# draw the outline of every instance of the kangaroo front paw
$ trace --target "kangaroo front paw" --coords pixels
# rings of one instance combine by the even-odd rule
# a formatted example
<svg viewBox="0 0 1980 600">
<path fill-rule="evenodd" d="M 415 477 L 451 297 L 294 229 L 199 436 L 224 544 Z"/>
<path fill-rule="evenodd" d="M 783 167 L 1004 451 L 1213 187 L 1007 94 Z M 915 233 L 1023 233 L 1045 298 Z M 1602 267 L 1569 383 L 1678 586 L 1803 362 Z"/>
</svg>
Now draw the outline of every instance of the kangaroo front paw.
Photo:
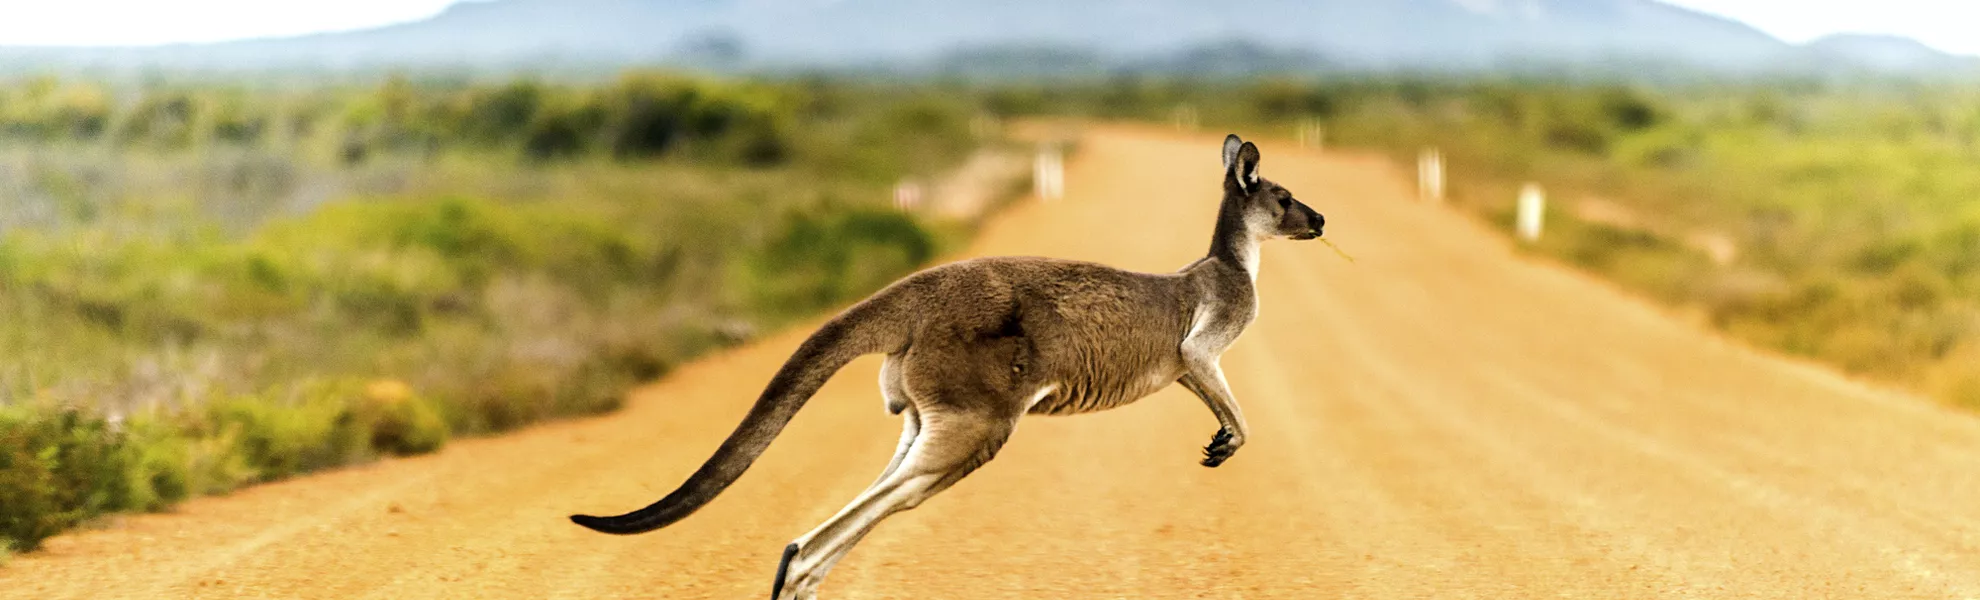
<svg viewBox="0 0 1980 600">
<path fill-rule="evenodd" d="M 1210 444 L 1204 448 L 1204 457 L 1200 463 L 1204 466 L 1214 468 L 1220 466 L 1234 454 L 1241 443 L 1236 441 L 1234 435 L 1226 428 L 1220 428 Z"/>
</svg>

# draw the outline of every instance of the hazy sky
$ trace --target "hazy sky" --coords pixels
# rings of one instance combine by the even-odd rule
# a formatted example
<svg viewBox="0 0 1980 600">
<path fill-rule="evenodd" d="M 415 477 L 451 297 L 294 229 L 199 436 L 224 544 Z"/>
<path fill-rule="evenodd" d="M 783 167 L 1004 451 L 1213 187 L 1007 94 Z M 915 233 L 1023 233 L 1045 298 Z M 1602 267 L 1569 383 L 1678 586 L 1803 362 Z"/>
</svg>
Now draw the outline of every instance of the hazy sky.
<svg viewBox="0 0 1980 600">
<path fill-rule="evenodd" d="M 366 27 L 421 18 L 436 13 L 455 0 L 0 0 L 0 45 L 133 45 L 207 41 L 285 35 Z M 1973 31 L 1980 19 L 1980 1 L 1964 0 L 1666 0 L 1674 3 L 1743 20 L 1787 40 L 1799 42 L 1826 34 L 1844 31 L 1903 34 L 1950 51 L 1980 55 L 1980 35 Z"/>
<path fill-rule="evenodd" d="M 1838 32 L 1883 33 L 1908 36 L 1944 50 L 1966 54 L 1980 55 L 1980 35 L 1976 35 L 1975 26 L 1980 23 L 1980 3 L 1973 0 L 1663 0 L 1669 3 L 1727 16 L 1751 24 L 1787 41 L 1800 42 Z"/>
<path fill-rule="evenodd" d="M 143 45 L 182 42 L 201 42 L 353 29 L 420 19 L 437 13 L 455 0 L 0 0 L 0 45 Z"/>
</svg>

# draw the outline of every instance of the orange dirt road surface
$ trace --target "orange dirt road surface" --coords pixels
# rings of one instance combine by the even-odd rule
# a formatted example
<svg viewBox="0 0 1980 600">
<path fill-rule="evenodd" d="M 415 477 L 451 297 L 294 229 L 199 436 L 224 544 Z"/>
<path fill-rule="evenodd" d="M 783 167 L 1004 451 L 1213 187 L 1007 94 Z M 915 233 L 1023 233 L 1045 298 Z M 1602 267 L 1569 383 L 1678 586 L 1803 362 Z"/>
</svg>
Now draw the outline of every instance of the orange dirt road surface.
<svg viewBox="0 0 1980 600">
<path fill-rule="evenodd" d="M 1250 444 L 1219 470 L 1196 464 L 1217 425 L 1201 402 L 1176 386 L 1119 411 L 1069 418 L 1028 417 L 998 459 L 919 509 L 891 518 L 830 575 L 820 596 L 838 599 L 1027 599 L 1980 598 L 1980 419 L 1731 344 L 1588 277 L 1519 257 L 1506 240 L 1463 216 L 1416 202 L 1405 172 L 1369 155 L 1306 153 L 1268 141 L 1262 170 L 1327 216 L 1329 237 L 1359 260 L 1351 265 L 1320 243 L 1271 242 L 1263 254 L 1260 318 L 1222 363 L 1254 430 Z M 384 462 L 189 502 L 171 514 L 122 518 L 109 527 L 65 536 L 0 570 L 0 596 L 11 598 L 583 598 L 766 598 L 782 547 L 847 504 L 883 468 L 898 440 L 898 421 L 882 411 L 875 356 L 853 363 L 812 402 L 746 477 L 704 510 L 674 527 L 632 538 L 599 535 L 566 522 L 568 513 L 616 513 L 648 504 L 681 483 L 730 431 L 805 330 L 692 364 L 638 393 L 622 413 L 456 443 L 437 455 Z M 1123 126 L 1090 129 L 1069 168 L 1063 202 L 1023 201 L 987 226 L 971 253 L 1054 255 L 1158 272 L 1177 269 L 1206 251 L 1220 192 L 1219 138 Z"/>
</svg>

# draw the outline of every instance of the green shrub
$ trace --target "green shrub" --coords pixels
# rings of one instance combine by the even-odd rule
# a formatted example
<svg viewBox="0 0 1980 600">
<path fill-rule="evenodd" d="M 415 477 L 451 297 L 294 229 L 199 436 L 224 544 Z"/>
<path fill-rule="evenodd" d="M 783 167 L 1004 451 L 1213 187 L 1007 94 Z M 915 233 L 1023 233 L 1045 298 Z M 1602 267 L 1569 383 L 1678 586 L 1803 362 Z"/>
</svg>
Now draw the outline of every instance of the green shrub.
<svg viewBox="0 0 1980 600">
<path fill-rule="evenodd" d="M 372 451 L 390 455 L 405 456 L 436 451 L 447 441 L 449 425 L 431 401 L 416 394 L 411 387 L 402 382 L 387 380 L 370 383 L 342 420 L 365 434 L 365 442 Z"/>
<path fill-rule="evenodd" d="M 237 443 L 240 433 L 234 430 L 214 430 L 209 420 L 197 418 L 186 424 L 188 435 L 176 443 L 161 446 L 160 460 L 170 461 L 183 451 L 187 488 L 190 494 L 196 496 L 226 494 L 257 480 L 260 474 Z"/>
<path fill-rule="evenodd" d="M 253 481 L 261 482 L 277 480 L 305 472 L 347 463 L 367 448 L 357 445 L 365 441 L 354 432 L 337 425 L 343 407 L 332 401 L 315 397 L 298 399 L 253 395 L 246 395 L 213 402 L 209 407 L 209 414 L 215 428 L 231 437 L 235 446 L 233 450 L 253 472 Z"/>
<path fill-rule="evenodd" d="M 40 439 L 32 428 L 23 422 L 0 424 L 0 539 L 13 548 L 32 551 L 45 539 L 72 525 L 76 522 L 58 502 L 63 491 L 57 489 L 56 471 L 59 450 Z"/>
<path fill-rule="evenodd" d="M 130 476 L 138 469 L 135 452 L 107 421 L 70 409 L 44 415 L 13 408 L 0 415 L 0 540 L 15 549 L 32 550 L 48 537 L 88 519 L 111 512 L 147 508 L 156 495 Z"/>
<path fill-rule="evenodd" d="M 892 211 L 866 209 L 825 213 L 798 212 L 788 215 L 776 234 L 755 259 L 751 271 L 757 302 L 766 310 L 781 310 L 800 315 L 852 300 L 885 286 L 901 273 L 932 259 L 936 244 L 933 234 L 908 216 Z"/>
<path fill-rule="evenodd" d="M 249 483 L 268 481 L 384 455 L 411 455 L 439 450 L 448 436 L 447 425 L 435 405 L 397 382 L 381 382 L 362 389 L 351 383 L 304 384 L 281 394 L 235 397 L 210 403 L 202 414 L 165 418 L 142 417 L 119 425 L 74 409 L 9 408 L 0 411 L 0 543 L 19 550 L 34 550 L 46 538 L 97 516 L 124 511 L 158 511 L 196 494 L 223 493 Z"/>
<path fill-rule="evenodd" d="M 196 488 L 188 443 L 182 432 L 174 430 L 157 421 L 141 421 L 130 426 L 130 440 L 132 451 L 136 454 L 129 484 L 134 491 L 132 504 L 127 509 L 151 512 L 160 511 L 192 496 Z"/>
</svg>

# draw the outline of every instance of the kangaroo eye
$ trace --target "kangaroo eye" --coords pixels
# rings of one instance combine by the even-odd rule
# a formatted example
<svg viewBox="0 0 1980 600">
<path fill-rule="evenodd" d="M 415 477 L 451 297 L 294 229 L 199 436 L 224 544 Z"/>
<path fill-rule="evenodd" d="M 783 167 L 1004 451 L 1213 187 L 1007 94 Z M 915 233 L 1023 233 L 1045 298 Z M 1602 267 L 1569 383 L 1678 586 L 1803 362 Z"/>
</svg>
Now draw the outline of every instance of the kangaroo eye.
<svg viewBox="0 0 1980 600">
<path fill-rule="evenodd" d="M 1292 201 L 1291 197 L 1287 196 L 1283 196 L 1279 198 L 1279 204 L 1281 209 L 1284 210 L 1289 209 Z"/>
</svg>

